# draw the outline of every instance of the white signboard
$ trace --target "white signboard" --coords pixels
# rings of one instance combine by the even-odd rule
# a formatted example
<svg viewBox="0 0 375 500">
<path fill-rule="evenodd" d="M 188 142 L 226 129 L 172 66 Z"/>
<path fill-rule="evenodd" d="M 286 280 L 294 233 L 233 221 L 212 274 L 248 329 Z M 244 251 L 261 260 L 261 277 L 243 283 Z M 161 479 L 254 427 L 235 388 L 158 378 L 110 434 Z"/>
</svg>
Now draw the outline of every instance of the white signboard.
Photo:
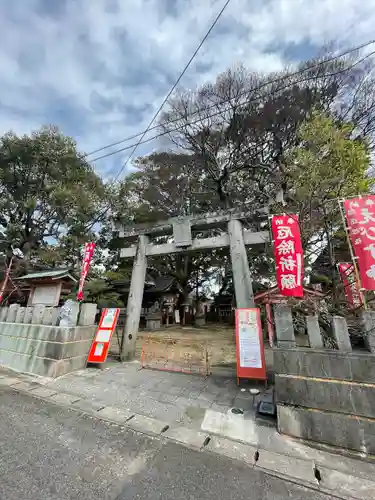
<svg viewBox="0 0 375 500">
<path fill-rule="evenodd" d="M 254 311 L 239 311 L 239 331 L 238 329 L 239 342 L 240 366 L 246 368 L 262 368 L 261 347 L 259 338 L 257 317 Z"/>
<path fill-rule="evenodd" d="M 34 291 L 31 297 L 30 304 L 28 305 L 36 305 L 57 306 L 61 289 L 61 284 L 57 284 L 55 285 L 47 285 L 39 286 L 35 287 Z"/>
<path fill-rule="evenodd" d="M 102 323 L 100 324 L 100 328 L 112 328 L 115 318 L 117 310 L 116 308 L 109 308 L 111 309 L 107 309 L 106 313 L 102 320 Z"/>
<path fill-rule="evenodd" d="M 104 348 L 104 344 L 102 343 L 97 343 L 95 347 L 94 356 L 101 356 L 103 352 Z"/>
<path fill-rule="evenodd" d="M 95 340 L 97 342 L 101 342 L 105 343 L 110 341 L 112 333 L 112 331 L 110 330 L 102 330 L 100 329 L 97 334 Z"/>
</svg>

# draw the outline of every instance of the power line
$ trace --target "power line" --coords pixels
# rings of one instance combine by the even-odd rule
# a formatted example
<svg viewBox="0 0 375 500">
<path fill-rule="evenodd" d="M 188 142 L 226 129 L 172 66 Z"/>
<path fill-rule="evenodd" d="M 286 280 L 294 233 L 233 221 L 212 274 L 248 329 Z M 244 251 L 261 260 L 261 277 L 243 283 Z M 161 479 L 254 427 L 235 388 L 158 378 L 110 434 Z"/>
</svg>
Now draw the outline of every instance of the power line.
<svg viewBox="0 0 375 500">
<path fill-rule="evenodd" d="M 218 102 L 205 108 L 207 110 L 226 103 L 241 96 L 260 89 L 265 86 L 275 83 L 277 83 L 287 78 L 291 78 L 298 75 L 319 67 L 348 55 L 362 49 L 375 43 L 375 39 L 367 42 L 347 50 L 341 53 L 308 66 L 307 67 L 269 81 L 252 89 L 241 92 L 236 96 Z M 117 141 L 96 149 L 83 155 L 83 157 L 87 157 L 99 152 L 129 141 L 138 137 L 143 136 L 148 132 L 156 129 L 162 126 L 178 122 L 181 119 L 175 119 L 173 120 L 169 120 L 163 123 L 149 127 L 145 130 Z M 158 112 L 160 112 L 166 101 L 170 96 L 174 89 L 166 97 Z M 104 155 L 89 161 L 95 161 L 107 157 L 107 155 Z M 191 113 L 191 116 L 200 112 L 200 110 Z M 119 149 L 118 152 L 124 151 L 123 149 Z M 117 154 L 116 150 L 113 154 Z M 366 58 L 370 56 L 367 54 Z M 156 117 L 152 120 L 155 121 Z"/>
<path fill-rule="evenodd" d="M 139 140 L 134 146 L 131 152 L 127 158 L 119 171 L 113 180 L 116 181 L 120 176 L 126 167 L 139 146 L 142 142 L 145 136 L 152 126 L 157 117 L 167 101 L 172 94 L 183 77 L 203 45 L 216 25 L 222 15 L 229 4 L 231 0 L 226 0 L 226 1 L 214 20 L 208 30 L 195 50 L 180 74 L 170 90 L 157 110 L 146 128 L 141 135 Z M 104 211 L 91 225 L 91 227 L 109 210 L 110 206 L 110 204 Z"/>
<path fill-rule="evenodd" d="M 229 4 L 231 0 L 226 0 L 224 5 L 218 14 L 203 38 L 182 71 L 170 90 L 157 110 L 151 120 L 149 124 L 142 134 L 138 142 L 134 147 L 132 151 L 126 160 L 118 173 L 114 179 L 116 181 L 128 164 L 130 160 L 147 133 L 149 131 L 160 112 L 168 100 L 171 95 L 174 91 L 186 72 L 192 62 L 195 58 L 199 51 L 217 23 L 224 11 Z"/>
<path fill-rule="evenodd" d="M 93 162 L 100 160 L 133 148 L 137 146 L 151 142 L 156 139 L 182 129 L 188 126 L 194 125 L 208 119 L 219 115 L 226 111 L 228 111 L 232 108 L 227 108 L 205 116 L 204 118 L 199 118 L 193 121 L 187 122 L 182 125 L 170 130 L 159 133 L 149 138 L 137 142 L 95 158 L 89 161 Z M 373 51 L 349 67 L 335 72 L 323 75 L 323 77 L 329 77 L 337 75 L 347 71 L 353 68 L 371 56 L 375 55 L 375 51 Z M 253 92 L 259 90 L 263 87 L 289 78 L 293 75 L 288 75 L 281 78 L 265 83 L 246 92 Z M 258 101 L 265 96 L 256 96 L 242 102 L 239 106 L 243 106 L 250 103 Z M 310 80 L 320 78 L 315 75 L 309 77 L 305 77 L 298 81 L 292 83 L 296 84 L 303 83 Z M 181 121 L 181 117 L 177 119 L 172 120 L 160 125 L 153 127 L 153 129 L 159 128 L 161 126 L 174 123 Z M 205 111 L 230 101 L 232 99 L 228 99 L 213 106 L 208 106 Z M 283 87 L 276 90 L 279 92 L 291 86 L 289 82 Z M 138 137 L 140 134 L 130 137 L 128 140 L 134 137 Z M 117 179 L 121 173 L 120 171 L 115 179 Z M 240 97 L 240 93 L 236 98 Z"/>
<path fill-rule="evenodd" d="M 220 110 L 220 111 L 207 116 L 185 124 L 172 130 L 160 133 L 148 139 L 143 140 L 146 134 L 150 129 L 146 129 L 142 134 L 140 140 L 136 143 L 107 154 L 90 161 L 95 161 L 118 153 L 129 149 L 133 149 L 123 166 L 114 179 L 115 182 L 119 177 L 137 148 L 142 144 L 150 142 L 155 139 L 181 129 L 189 125 L 193 125 L 220 114 L 226 110 Z M 252 91 L 258 90 L 268 85 L 289 79 L 294 76 L 305 73 L 307 71 L 332 61 L 370 45 L 375 43 L 375 39 L 366 43 L 360 45 L 331 58 L 293 73 L 265 83 L 255 87 Z M 345 68 L 332 73 L 323 75 L 324 77 L 337 75 L 345 72 L 353 68 L 375 54 L 375 50 L 354 63 L 349 68 Z M 87 229 L 91 229 L 103 216 L 110 208 L 110 203 L 94 220 Z M 292 83 L 297 84 L 313 79 L 320 78 L 314 75 Z M 258 96 L 241 103 L 241 106 L 260 99 L 264 96 Z M 290 86 L 290 81 L 283 87 L 276 90 L 279 92 Z M 230 98 L 223 103 L 230 101 Z M 155 116 L 151 122 L 151 125 L 155 118 Z M 214 107 L 218 106 L 216 103 Z M 209 107 L 205 109 L 211 109 Z M 162 107 L 161 105 L 159 112 Z"/>
<path fill-rule="evenodd" d="M 109 153 L 102 157 L 106 157 L 131 148 L 133 147 L 137 147 L 141 144 L 149 142 L 159 137 L 164 136 L 172 132 L 182 129 L 189 125 L 193 125 L 220 114 L 225 110 L 220 110 L 219 112 L 209 115 L 204 118 L 200 118 L 192 122 L 186 123 L 183 125 L 172 130 L 160 133 L 148 139 L 142 141 L 138 141 L 135 145 L 130 145 L 112 153 Z M 375 55 L 375 50 L 354 63 L 349 67 L 329 74 L 325 74 L 324 77 L 337 75 L 349 70 L 360 64 L 368 58 Z M 89 230 L 103 217 L 110 207 L 110 203 L 94 220 L 87 229 Z M 302 79 L 292 83 L 297 84 L 302 83 L 317 78 L 315 74 L 313 76 Z M 241 106 L 259 100 L 264 96 L 258 96 L 241 103 Z M 278 92 L 287 89 L 290 85 L 289 81 L 285 86 L 278 89 Z M 279 82 L 290 77 L 290 74 L 278 79 Z M 375 42 L 375 41 L 367 43 L 368 45 Z M 263 87 L 265 85 L 261 85 L 259 88 Z M 256 88 L 252 90 L 259 90 Z M 119 174 L 115 177 L 118 178 Z M 341 57 L 340 55 L 335 57 Z M 269 84 L 274 82 L 268 82 Z"/>
</svg>

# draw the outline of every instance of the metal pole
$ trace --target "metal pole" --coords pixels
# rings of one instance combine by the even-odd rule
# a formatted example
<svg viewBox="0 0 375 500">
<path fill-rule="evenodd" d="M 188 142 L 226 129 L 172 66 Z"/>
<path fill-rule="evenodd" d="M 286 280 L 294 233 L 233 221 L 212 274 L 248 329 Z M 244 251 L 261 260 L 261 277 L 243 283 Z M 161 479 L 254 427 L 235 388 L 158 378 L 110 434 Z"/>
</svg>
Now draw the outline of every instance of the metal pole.
<svg viewBox="0 0 375 500">
<path fill-rule="evenodd" d="M 354 253 L 350 238 L 346 222 L 346 219 L 343 207 L 340 200 L 338 200 L 339 207 L 345 231 L 347 241 L 349 248 L 351 259 L 353 263 L 356 280 L 357 285 L 359 292 L 362 296 L 364 309 L 367 309 L 367 305 L 366 298 L 364 293 L 362 293 L 362 286 L 359 272 L 358 267 L 356 262 L 356 258 L 357 258 L 354 254 Z"/>
</svg>

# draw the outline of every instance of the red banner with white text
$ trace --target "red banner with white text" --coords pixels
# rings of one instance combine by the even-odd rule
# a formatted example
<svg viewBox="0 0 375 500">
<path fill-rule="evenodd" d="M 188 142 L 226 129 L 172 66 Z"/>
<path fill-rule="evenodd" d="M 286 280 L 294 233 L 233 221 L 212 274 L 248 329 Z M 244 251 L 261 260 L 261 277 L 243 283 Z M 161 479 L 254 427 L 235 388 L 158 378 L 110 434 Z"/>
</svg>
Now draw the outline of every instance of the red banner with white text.
<svg viewBox="0 0 375 500">
<path fill-rule="evenodd" d="M 85 282 L 93 255 L 95 247 L 95 243 L 91 242 L 92 243 L 87 243 L 85 244 L 85 248 L 82 268 L 80 280 L 79 287 L 77 294 L 77 300 L 81 302 L 84 298 L 83 291 Z"/>
<path fill-rule="evenodd" d="M 344 286 L 344 291 L 346 299 L 349 305 L 356 308 L 361 307 L 363 300 L 361 292 L 360 292 L 356 278 L 354 266 L 352 263 L 339 263 L 338 268 L 342 282 Z"/>
<path fill-rule="evenodd" d="M 282 295 L 286 296 L 303 297 L 303 275 L 304 271 L 303 258 L 303 252 L 299 224 L 298 216 L 293 214 L 285 214 L 272 217 L 271 225 L 274 244 L 274 251 L 276 267 L 276 275 L 278 287 Z"/>
<path fill-rule="evenodd" d="M 375 290 L 375 196 L 370 195 L 344 201 L 344 208 L 346 216 L 348 230 L 351 242 L 354 249 L 354 253 L 358 260 L 358 265 L 362 288 L 366 290 Z"/>
</svg>

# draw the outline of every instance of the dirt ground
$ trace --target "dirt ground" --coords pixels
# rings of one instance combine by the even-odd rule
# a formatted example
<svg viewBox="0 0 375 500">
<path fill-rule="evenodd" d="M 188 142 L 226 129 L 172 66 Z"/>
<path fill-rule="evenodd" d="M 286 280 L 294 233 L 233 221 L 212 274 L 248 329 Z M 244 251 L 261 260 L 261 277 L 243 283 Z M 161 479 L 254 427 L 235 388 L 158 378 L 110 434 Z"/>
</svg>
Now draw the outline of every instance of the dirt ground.
<svg viewBox="0 0 375 500">
<path fill-rule="evenodd" d="M 236 371 L 236 355 L 235 330 L 233 326 L 222 324 L 209 324 L 202 327 L 172 325 L 157 331 L 140 330 L 138 334 L 136 354 L 136 359 L 143 361 L 149 367 L 180 371 L 181 367 L 186 368 L 186 371 L 203 373 L 207 371 L 216 375 L 233 376 Z M 272 378 L 273 368 L 273 350 L 269 347 L 267 338 L 264 342 L 265 350 L 265 358 L 267 370 Z M 116 358 L 119 354 L 119 346 L 121 342 L 122 332 L 119 328 L 112 339 L 110 353 Z M 297 346 L 304 347 L 309 346 L 307 335 L 296 335 Z"/>
<path fill-rule="evenodd" d="M 158 331 L 150 331 L 142 330 L 138 333 L 137 346 L 137 359 L 141 359 L 143 350 L 146 363 L 152 358 L 164 363 L 167 359 L 189 365 L 204 366 L 205 362 L 205 353 L 208 352 L 208 362 L 211 372 L 226 374 L 236 371 L 236 348 L 234 327 L 221 324 L 208 324 L 203 327 L 185 326 L 171 326 Z M 265 354 L 267 369 L 272 371 L 273 359 L 272 350 L 265 341 Z M 122 332 L 118 332 L 112 339 L 110 352 L 114 355 L 118 355 L 119 351 L 118 347 Z"/>
<path fill-rule="evenodd" d="M 162 342 L 169 339 L 178 340 L 188 349 L 195 350 L 201 346 L 206 345 L 209 352 L 210 361 L 214 365 L 218 364 L 223 365 L 234 363 L 236 360 L 235 347 L 235 337 L 234 328 L 224 325 L 208 325 L 203 327 L 173 326 L 156 331 L 141 330 L 138 334 L 137 345 L 137 357 L 140 358 L 142 346 L 151 336 L 154 340 L 158 339 Z M 119 343 L 121 338 L 122 332 L 116 332 L 111 341 L 111 352 L 118 355 L 119 349 Z"/>
</svg>

